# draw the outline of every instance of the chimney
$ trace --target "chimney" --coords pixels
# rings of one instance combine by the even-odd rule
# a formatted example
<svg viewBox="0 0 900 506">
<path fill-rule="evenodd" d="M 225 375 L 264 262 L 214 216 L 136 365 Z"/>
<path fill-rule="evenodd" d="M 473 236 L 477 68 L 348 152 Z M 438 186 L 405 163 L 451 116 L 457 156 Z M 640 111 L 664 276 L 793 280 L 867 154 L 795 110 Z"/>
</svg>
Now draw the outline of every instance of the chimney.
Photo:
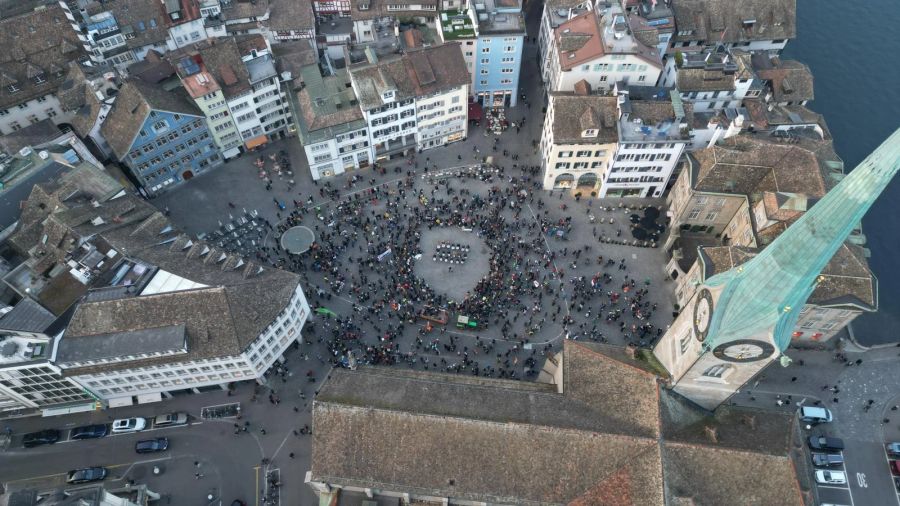
<svg viewBox="0 0 900 506">
<path fill-rule="evenodd" d="M 709 426 L 704 426 L 704 430 L 709 441 L 713 443 L 718 443 L 717 430 L 715 427 Z"/>
</svg>

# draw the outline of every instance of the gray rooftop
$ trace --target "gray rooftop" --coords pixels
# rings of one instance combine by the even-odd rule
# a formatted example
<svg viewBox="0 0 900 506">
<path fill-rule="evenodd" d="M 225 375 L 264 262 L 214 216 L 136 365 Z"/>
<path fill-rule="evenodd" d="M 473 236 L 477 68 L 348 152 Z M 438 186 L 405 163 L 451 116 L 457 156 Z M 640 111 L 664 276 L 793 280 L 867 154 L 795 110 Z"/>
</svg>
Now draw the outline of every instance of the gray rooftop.
<svg viewBox="0 0 900 506">
<path fill-rule="evenodd" d="M 21 300 L 15 305 L 11 311 L 0 317 L 0 331 L 16 331 L 36 333 L 43 333 L 54 322 L 56 318 L 53 314 L 31 299 L 27 298 Z"/>
<path fill-rule="evenodd" d="M 8 174 L 15 170 L 21 171 L 20 177 L 10 181 L 3 181 L 4 187 L 0 193 L 0 229 L 4 229 L 19 220 L 22 212 L 21 203 L 26 200 L 32 191 L 34 185 L 51 181 L 56 179 L 71 168 L 61 163 L 50 160 L 41 160 L 36 152 L 26 157 L 16 160 L 10 165 Z"/>
<path fill-rule="evenodd" d="M 274 76 L 276 75 L 276 71 L 273 59 L 271 55 L 266 54 L 245 62 L 246 67 L 250 75 L 250 82 L 255 83 Z"/>
<path fill-rule="evenodd" d="M 63 364 L 91 360 L 118 359 L 124 357 L 160 353 L 165 354 L 185 350 L 187 345 L 185 324 L 178 324 L 110 333 L 79 336 L 69 336 L 68 331 L 60 341 L 57 353 L 57 362 Z"/>
</svg>

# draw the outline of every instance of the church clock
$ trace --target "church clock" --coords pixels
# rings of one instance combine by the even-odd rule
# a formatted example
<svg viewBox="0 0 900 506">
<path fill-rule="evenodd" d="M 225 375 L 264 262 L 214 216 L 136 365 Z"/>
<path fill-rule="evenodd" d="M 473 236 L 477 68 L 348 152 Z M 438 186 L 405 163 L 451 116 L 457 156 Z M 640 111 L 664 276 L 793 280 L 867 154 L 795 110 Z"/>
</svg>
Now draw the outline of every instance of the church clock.
<svg viewBox="0 0 900 506">
<path fill-rule="evenodd" d="M 774 354 L 775 350 L 774 346 L 768 342 L 750 339 L 740 339 L 719 345 L 713 351 L 714 356 L 721 360 L 730 362 L 743 363 L 758 361 L 769 357 Z"/>
<path fill-rule="evenodd" d="M 693 328 L 695 338 L 702 342 L 706 339 L 709 329 L 713 311 L 713 303 L 712 296 L 708 289 L 704 288 L 698 294 L 693 307 Z"/>
</svg>

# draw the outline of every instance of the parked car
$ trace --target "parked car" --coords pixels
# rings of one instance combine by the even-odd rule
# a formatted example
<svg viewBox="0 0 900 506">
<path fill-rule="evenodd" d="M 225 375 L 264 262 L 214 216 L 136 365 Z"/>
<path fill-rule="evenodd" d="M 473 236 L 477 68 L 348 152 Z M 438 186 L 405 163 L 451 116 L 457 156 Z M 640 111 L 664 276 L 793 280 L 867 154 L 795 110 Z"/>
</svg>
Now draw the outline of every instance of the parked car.
<svg viewBox="0 0 900 506">
<path fill-rule="evenodd" d="M 108 433 L 108 426 L 104 424 L 95 424 L 97 425 L 92 425 L 77 427 L 71 431 L 70 438 L 72 440 L 77 440 L 98 438 L 105 437 Z"/>
<path fill-rule="evenodd" d="M 889 462 L 890 468 L 893 474 L 896 475 L 900 476 L 900 460 L 892 460 L 890 461 Z"/>
<path fill-rule="evenodd" d="M 41 431 L 25 434 L 23 441 L 23 447 L 30 448 L 46 444 L 52 444 L 57 442 L 60 438 L 60 431 L 53 429 L 47 429 Z"/>
<path fill-rule="evenodd" d="M 815 473 L 816 482 L 820 484 L 830 484 L 841 485 L 846 484 L 846 476 L 844 472 L 839 471 L 821 470 L 817 470 Z"/>
<path fill-rule="evenodd" d="M 80 469 L 70 471 L 67 476 L 66 482 L 70 484 L 77 484 L 100 481 L 106 478 L 108 472 L 106 468 L 100 467 L 92 467 L 88 468 Z"/>
<path fill-rule="evenodd" d="M 112 427 L 112 433 L 128 433 L 140 431 L 146 428 L 147 423 L 145 418 L 135 417 L 134 418 L 118 419 L 114 420 Z"/>
<path fill-rule="evenodd" d="M 886 449 L 888 453 L 889 454 L 893 456 L 900 456 L 900 442 L 893 442 L 886 445 Z"/>
<path fill-rule="evenodd" d="M 809 444 L 810 448 L 817 450 L 836 451 L 840 451 L 844 449 L 844 444 L 842 439 L 824 436 L 809 436 Z"/>
<path fill-rule="evenodd" d="M 813 464 L 818 467 L 834 467 L 843 465 L 844 461 L 843 456 L 839 454 L 817 453 L 813 453 L 812 458 Z"/>
<path fill-rule="evenodd" d="M 894 485 L 898 492 L 900 492 L 900 477 L 894 477 Z"/>
<path fill-rule="evenodd" d="M 169 445 L 169 441 L 168 438 L 162 437 L 151 439 L 138 441 L 135 445 L 135 451 L 138 453 L 148 453 L 159 452 L 167 450 Z"/>
<path fill-rule="evenodd" d="M 157 416 L 154 419 L 154 427 L 162 427 L 180 425 L 186 424 L 188 417 L 186 413 L 180 412 L 171 413 Z"/>
<path fill-rule="evenodd" d="M 804 406 L 799 409 L 800 420 L 804 422 L 815 424 L 832 422 L 833 418 L 832 413 L 826 408 L 814 406 Z"/>
</svg>

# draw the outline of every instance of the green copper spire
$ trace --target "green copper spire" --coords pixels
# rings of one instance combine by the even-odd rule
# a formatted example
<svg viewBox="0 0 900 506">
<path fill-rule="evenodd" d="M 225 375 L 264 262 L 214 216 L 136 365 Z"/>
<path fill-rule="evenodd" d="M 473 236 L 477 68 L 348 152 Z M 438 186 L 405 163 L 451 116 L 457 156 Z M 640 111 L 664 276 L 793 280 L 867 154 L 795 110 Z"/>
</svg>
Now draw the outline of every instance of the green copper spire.
<svg viewBox="0 0 900 506">
<path fill-rule="evenodd" d="M 722 343 L 772 332 L 775 343 L 784 351 L 790 343 L 792 330 L 797 320 L 800 310 L 815 287 L 820 273 L 900 168 L 900 129 L 898 129 L 835 187 L 757 256 L 740 266 L 709 278 L 707 285 L 724 287 L 716 306 L 706 343 L 711 349 Z"/>
</svg>

